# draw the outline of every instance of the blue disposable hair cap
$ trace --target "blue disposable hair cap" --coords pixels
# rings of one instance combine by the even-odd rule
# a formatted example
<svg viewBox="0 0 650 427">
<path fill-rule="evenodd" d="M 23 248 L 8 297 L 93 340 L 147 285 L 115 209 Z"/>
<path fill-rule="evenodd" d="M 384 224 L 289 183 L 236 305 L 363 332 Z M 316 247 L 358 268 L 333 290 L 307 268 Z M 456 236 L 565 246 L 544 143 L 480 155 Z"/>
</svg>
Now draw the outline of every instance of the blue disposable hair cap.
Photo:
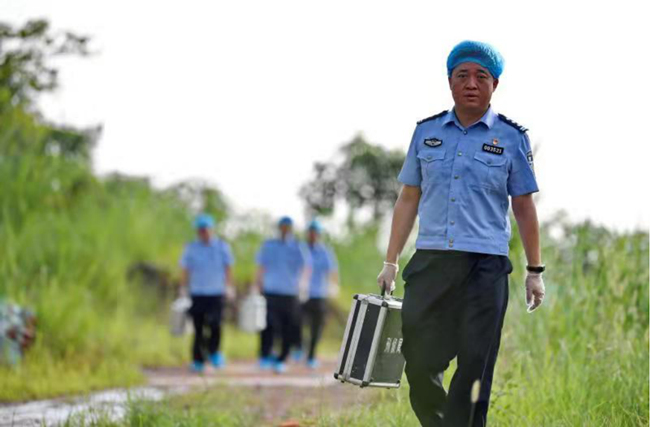
<svg viewBox="0 0 650 427">
<path fill-rule="evenodd" d="M 214 228 L 215 224 L 215 222 L 214 218 L 210 215 L 205 213 L 202 213 L 197 216 L 194 222 L 194 226 L 198 229 L 203 228 Z"/>
<path fill-rule="evenodd" d="M 293 225 L 293 221 L 291 217 L 287 216 L 282 216 L 278 222 L 278 226 L 282 226 L 284 225 L 291 226 Z"/>
<path fill-rule="evenodd" d="M 323 226 L 322 225 L 317 219 L 313 219 L 309 224 L 308 226 L 308 230 L 312 230 L 319 234 L 321 234 L 323 230 Z"/>
<path fill-rule="evenodd" d="M 447 65 L 448 77 L 451 77 L 453 70 L 462 63 L 467 62 L 473 62 L 478 64 L 487 69 L 494 78 L 498 79 L 502 73 L 504 68 L 504 60 L 501 54 L 495 48 L 488 44 L 483 42 L 473 41 L 466 40 L 455 46 L 450 53 L 447 60 Z"/>
</svg>

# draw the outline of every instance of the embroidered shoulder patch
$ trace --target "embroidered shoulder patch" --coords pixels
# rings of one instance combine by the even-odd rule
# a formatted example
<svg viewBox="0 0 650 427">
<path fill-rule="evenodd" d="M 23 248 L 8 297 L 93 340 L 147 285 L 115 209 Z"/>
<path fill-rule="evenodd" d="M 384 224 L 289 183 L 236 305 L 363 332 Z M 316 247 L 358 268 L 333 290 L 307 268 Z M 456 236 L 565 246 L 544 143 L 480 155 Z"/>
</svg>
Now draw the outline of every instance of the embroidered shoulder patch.
<svg viewBox="0 0 650 427">
<path fill-rule="evenodd" d="M 533 153 L 532 151 L 528 151 L 526 155 L 527 160 L 529 165 L 530 166 L 533 173 L 534 176 L 535 174 L 535 172 L 533 158 Z"/>
<path fill-rule="evenodd" d="M 511 119 L 502 114 L 498 114 L 498 117 L 505 123 L 513 127 L 522 133 L 523 133 L 527 132 L 528 128 L 524 127 L 525 126 L 520 125 Z"/>
</svg>

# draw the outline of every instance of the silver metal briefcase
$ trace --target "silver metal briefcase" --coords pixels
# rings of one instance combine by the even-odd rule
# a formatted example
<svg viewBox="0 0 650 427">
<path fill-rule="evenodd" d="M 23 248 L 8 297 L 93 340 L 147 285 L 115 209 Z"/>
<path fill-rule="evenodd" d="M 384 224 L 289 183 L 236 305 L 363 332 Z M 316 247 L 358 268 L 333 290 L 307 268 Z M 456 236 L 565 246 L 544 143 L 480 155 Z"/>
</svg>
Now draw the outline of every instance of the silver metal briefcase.
<svg viewBox="0 0 650 427">
<path fill-rule="evenodd" d="M 354 298 L 346 327 L 334 377 L 341 382 L 348 382 L 363 387 L 374 387 L 399 388 L 405 364 L 401 349 L 403 340 L 402 336 L 401 317 L 402 300 L 391 296 L 368 295 L 356 294 Z"/>
</svg>

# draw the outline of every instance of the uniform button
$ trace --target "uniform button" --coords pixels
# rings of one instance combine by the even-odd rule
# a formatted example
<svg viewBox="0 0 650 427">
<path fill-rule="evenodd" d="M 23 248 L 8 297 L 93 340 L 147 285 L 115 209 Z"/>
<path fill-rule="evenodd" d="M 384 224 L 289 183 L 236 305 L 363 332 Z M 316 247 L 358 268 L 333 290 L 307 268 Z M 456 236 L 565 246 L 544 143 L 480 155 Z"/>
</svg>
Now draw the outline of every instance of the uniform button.
<svg viewBox="0 0 650 427">
<path fill-rule="evenodd" d="M 432 158 L 432 156 L 427 156 L 427 160 L 431 160 Z"/>
<path fill-rule="evenodd" d="M 450 240 L 449 238 L 449 243 L 452 244 L 453 244 L 454 239 L 452 237 Z"/>
<path fill-rule="evenodd" d="M 467 130 L 464 130 L 463 133 L 465 136 L 467 134 Z"/>
<path fill-rule="evenodd" d="M 455 175 L 454 178 L 455 179 L 459 179 L 459 175 Z"/>
<path fill-rule="evenodd" d="M 451 248 L 453 248 L 453 243 L 450 243 L 449 246 Z"/>
<path fill-rule="evenodd" d="M 458 156 L 462 156 L 462 152 L 458 152 Z"/>
<path fill-rule="evenodd" d="M 455 223 L 454 219 L 453 221 L 452 219 L 450 222 L 451 225 L 454 225 Z"/>
<path fill-rule="evenodd" d="M 456 199 L 455 198 L 451 198 L 451 202 L 455 202 Z"/>
<path fill-rule="evenodd" d="M 491 160 L 488 160 L 487 163 L 488 165 L 492 164 Z"/>
</svg>

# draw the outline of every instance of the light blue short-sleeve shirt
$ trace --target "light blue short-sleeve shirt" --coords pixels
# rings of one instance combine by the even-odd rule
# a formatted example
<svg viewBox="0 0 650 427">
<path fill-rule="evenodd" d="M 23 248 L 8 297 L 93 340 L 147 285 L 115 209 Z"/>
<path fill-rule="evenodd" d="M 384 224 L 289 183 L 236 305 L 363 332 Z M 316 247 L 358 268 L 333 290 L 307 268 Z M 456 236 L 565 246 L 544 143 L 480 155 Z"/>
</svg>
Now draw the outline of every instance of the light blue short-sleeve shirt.
<svg viewBox="0 0 650 427">
<path fill-rule="evenodd" d="M 217 238 L 212 238 L 208 244 L 199 241 L 195 241 L 188 244 L 185 249 L 180 262 L 181 267 L 188 270 L 189 274 L 189 289 L 191 295 L 200 296 L 219 296 L 225 294 L 226 269 L 233 264 L 234 260 L 228 243 Z"/>
<path fill-rule="evenodd" d="M 402 169 L 397 179 L 405 185 L 420 187 L 422 192 L 418 210 L 420 220 L 416 249 L 452 250 L 500 255 L 508 255 L 511 229 L 508 213 L 510 201 L 508 196 L 519 196 L 539 191 L 533 168 L 533 158 L 529 140 L 525 129 L 489 108 L 485 115 L 476 123 L 467 128 L 462 126 L 452 110 L 437 115 L 419 122 L 416 128 Z"/>
<path fill-rule="evenodd" d="M 262 288 L 264 293 L 280 295 L 298 296 L 299 283 L 303 269 L 311 266 L 311 256 L 305 244 L 293 238 L 288 238 L 284 240 L 275 237 L 264 242 L 256 257 L 257 264 L 264 268 Z"/>
<path fill-rule="evenodd" d="M 335 256 L 332 250 L 325 244 L 318 242 L 313 245 L 309 245 L 309 248 L 312 260 L 312 271 L 310 279 L 309 298 L 326 298 L 328 294 L 330 282 L 330 274 L 338 270 L 338 264 Z"/>
</svg>

